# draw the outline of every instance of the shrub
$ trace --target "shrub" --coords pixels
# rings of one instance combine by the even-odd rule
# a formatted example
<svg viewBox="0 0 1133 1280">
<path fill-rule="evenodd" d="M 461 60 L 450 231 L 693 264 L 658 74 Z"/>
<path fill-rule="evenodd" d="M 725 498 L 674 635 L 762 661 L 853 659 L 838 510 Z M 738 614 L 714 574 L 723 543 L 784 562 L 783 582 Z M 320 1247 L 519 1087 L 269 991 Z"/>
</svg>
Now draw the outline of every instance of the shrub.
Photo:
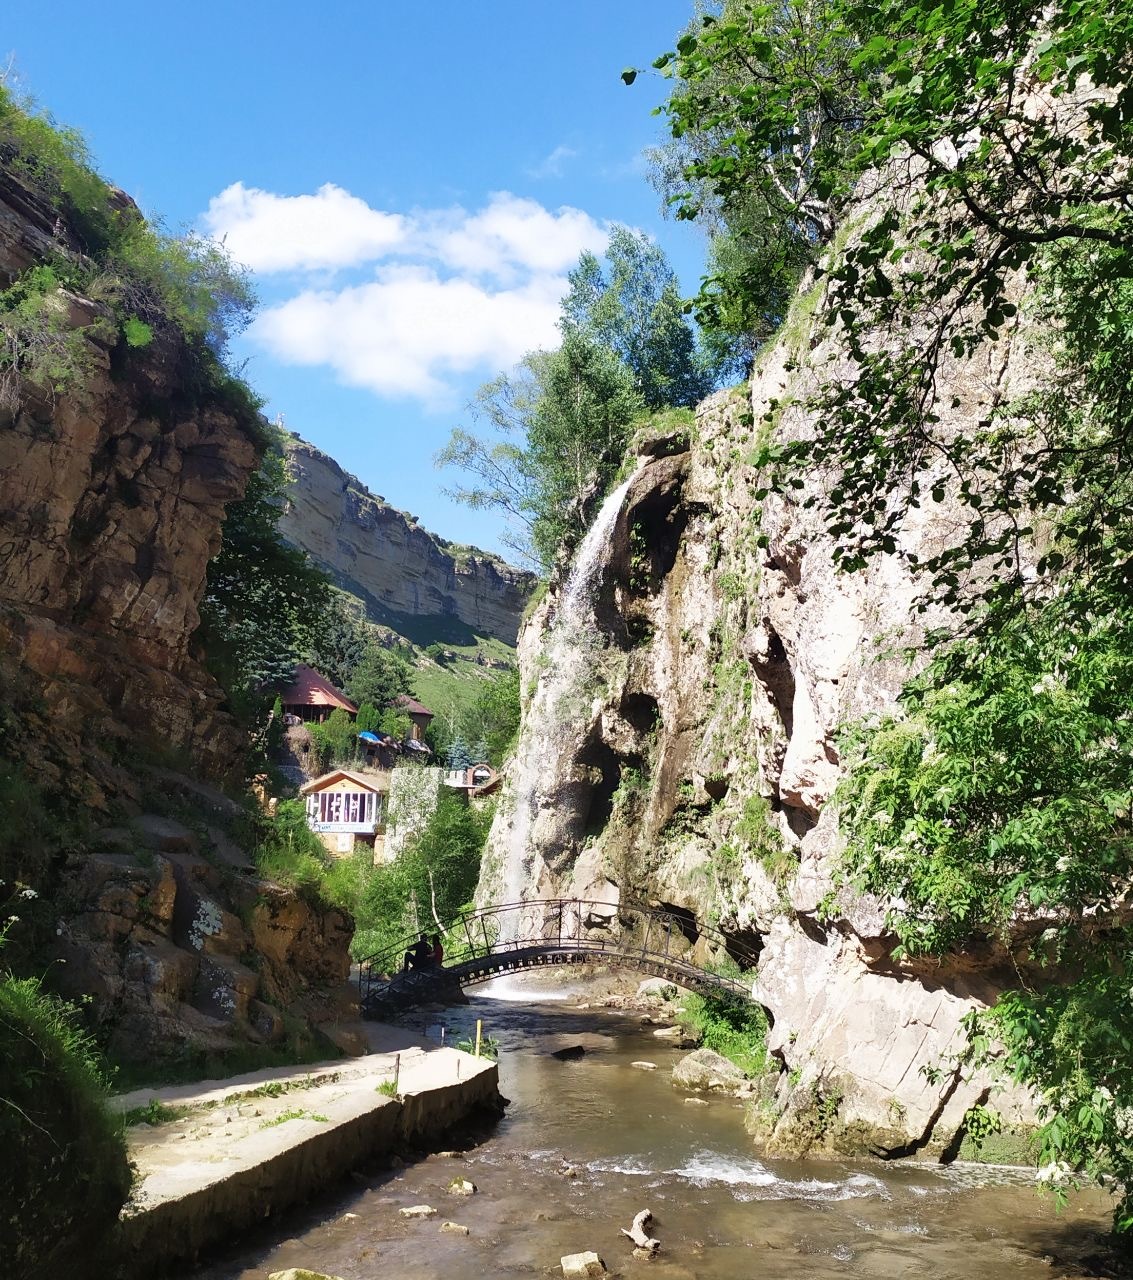
<svg viewBox="0 0 1133 1280">
<path fill-rule="evenodd" d="M 132 1183 L 121 1123 L 105 1108 L 106 1086 L 93 1042 L 79 1025 L 75 1009 L 43 992 L 38 978 L 0 978 L 0 1140 L 5 1156 L 0 1174 L 0 1256 L 9 1275 L 86 1274 L 94 1264 L 92 1256 L 115 1221 Z"/>
</svg>

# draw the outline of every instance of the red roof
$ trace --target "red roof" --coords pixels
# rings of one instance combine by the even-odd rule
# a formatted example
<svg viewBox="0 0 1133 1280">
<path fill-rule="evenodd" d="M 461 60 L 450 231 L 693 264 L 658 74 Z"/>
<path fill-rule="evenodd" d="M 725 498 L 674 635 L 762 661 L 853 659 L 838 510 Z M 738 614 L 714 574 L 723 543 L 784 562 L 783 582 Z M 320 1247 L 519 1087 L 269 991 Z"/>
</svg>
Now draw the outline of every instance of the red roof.
<svg viewBox="0 0 1133 1280">
<path fill-rule="evenodd" d="M 434 713 L 417 700 L 406 694 L 402 694 L 397 697 L 395 704 L 406 711 L 409 715 L 421 715 L 430 717 L 434 717 Z"/>
<path fill-rule="evenodd" d="M 351 713 L 357 714 L 358 707 L 318 672 L 306 664 L 297 664 L 291 685 L 279 692 L 279 697 L 283 706 L 328 706 L 342 708 Z"/>
</svg>

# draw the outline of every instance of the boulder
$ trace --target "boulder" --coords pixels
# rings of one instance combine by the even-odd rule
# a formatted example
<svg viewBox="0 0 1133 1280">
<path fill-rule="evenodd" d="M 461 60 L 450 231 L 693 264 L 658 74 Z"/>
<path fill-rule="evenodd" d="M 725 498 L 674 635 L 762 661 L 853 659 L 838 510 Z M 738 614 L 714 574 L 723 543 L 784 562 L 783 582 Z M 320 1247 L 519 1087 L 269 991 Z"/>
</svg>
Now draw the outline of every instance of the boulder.
<svg viewBox="0 0 1133 1280">
<path fill-rule="evenodd" d="M 641 982 L 638 987 L 637 996 L 654 997 L 663 1000 L 671 1000 L 676 998 L 678 994 L 678 988 L 672 983 L 665 979 L 658 977 L 651 977 Z"/>
<path fill-rule="evenodd" d="M 559 1060 L 574 1060 L 583 1057 L 586 1051 L 583 1045 L 573 1045 L 558 1050 L 552 1051 L 551 1056 Z"/>
<path fill-rule="evenodd" d="M 643 1060 L 631 1062 L 631 1067 L 647 1071 L 653 1071 L 657 1069 L 656 1064 L 652 1062 Z"/>
<path fill-rule="evenodd" d="M 313 1271 L 306 1268 L 290 1268 L 283 1271 L 270 1273 L 268 1280 L 342 1280 L 339 1277 Z"/>
<path fill-rule="evenodd" d="M 589 1280 L 593 1278 L 603 1277 L 608 1274 L 603 1262 L 595 1252 L 589 1251 L 560 1257 L 560 1263 L 565 1280 Z"/>
<path fill-rule="evenodd" d="M 399 1211 L 400 1217 L 408 1219 L 423 1219 L 435 1216 L 437 1211 L 432 1207 L 423 1204 L 414 1206 L 402 1207 Z"/>
<path fill-rule="evenodd" d="M 450 1194 L 461 1196 L 470 1196 L 476 1193 L 477 1189 L 474 1183 L 467 1179 L 458 1177 L 452 1180 L 447 1188 Z"/>
<path fill-rule="evenodd" d="M 446 1221 L 442 1223 L 440 1228 L 441 1232 L 464 1235 L 465 1236 L 469 1235 L 469 1227 L 450 1221 Z"/>
<path fill-rule="evenodd" d="M 694 1090 L 730 1090 L 735 1088 L 746 1078 L 743 1070 L 712 1049 L 702 1048 L 686 1056 L 674 1066 L 672 1074 L 673 1085 Z"/>
</svg>

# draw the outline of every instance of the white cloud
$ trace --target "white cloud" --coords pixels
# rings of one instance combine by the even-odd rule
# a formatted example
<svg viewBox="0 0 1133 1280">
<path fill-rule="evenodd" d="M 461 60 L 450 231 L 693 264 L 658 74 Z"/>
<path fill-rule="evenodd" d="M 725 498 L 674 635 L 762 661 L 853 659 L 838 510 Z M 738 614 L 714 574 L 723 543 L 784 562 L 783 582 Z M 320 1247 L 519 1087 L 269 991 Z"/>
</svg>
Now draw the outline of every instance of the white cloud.
<svg viewBox="0 0 1133 1280">
<path fill-rule="evenodd" d="M 565 162 L 578 155 L 578 150 L 561 144 L 554 148 L 542 161 L 527 170 L 528 176 L 536 179 L 549 178 L 557 178 L 562 176 Z"/>
<path fill-rule="evenodd" d="M 405 241 L 409 227 L 403 216 L 374 209 L 342 188 L 328 182 L 311 195 L 282 196 L 236 182 L 212 199 L 203 218 L 204 229 L 212 238 L 224 241 L 233 258 L 255 271 L 268 272 L 340 268 L 379 258 Z"/>
<path fill-rule="evenodd" d="M 281 196 L 235 183 L 213 199 L 202 222 L 210 235 L 224 239 L 233 256 L 261 273 L 336 269 L 348 273 L 326 288 L 309 287 L 263 310 L 249 335 L 275 358 L 289 364 L 328 367 L 343 381 L 383 396 L 419 398 L 438 408 L 453 401 L 452 381 L 477 370 L 488 376 L 515 363 L 527 350 L 557 345 L 559 304 L 568 284 L 566 274 L 584 250 L 603 251 L 609 230 L 583 211 L 566 206 L 552 210 L 531 199 L 499 191 L 479 210 L 419 210 L 403 215 L 375 209 L 332 183 L 307 196 Z"/>
<path fill-rule="evenodd" d="M 344 382 L 387 396 L 417 398 L 440 408 L 451 400 L 447 377 L 481 368 L 489 371 L 509 367 L 531 348 L 556 345 L 559 302 L 567 284 L 564 277 L 541 275 L 513 288 L 488 289 L 472 279 L 441 278 L 428 267 L 400 266 L 384 270 L 376 281 L 335 290 L 309 290 L 263 313 L 253 325 L 252 336 L 276 358 L 287 363 L 330 366 Z"/>
<path fill-rule="evenodd" d="M 471 216 L 461 213 L 455 224 L 435 235 L 435 255 L 453 270 L 506 276 L 517 271 L 560 273 L 572 267 L 584 249 L 600 252 L 606 243 L 609 233 L 584 212 L 567 206 L 552 212 L 534 200 L 502 192 L 493 194 L 486 209 Z"/>
</svg>

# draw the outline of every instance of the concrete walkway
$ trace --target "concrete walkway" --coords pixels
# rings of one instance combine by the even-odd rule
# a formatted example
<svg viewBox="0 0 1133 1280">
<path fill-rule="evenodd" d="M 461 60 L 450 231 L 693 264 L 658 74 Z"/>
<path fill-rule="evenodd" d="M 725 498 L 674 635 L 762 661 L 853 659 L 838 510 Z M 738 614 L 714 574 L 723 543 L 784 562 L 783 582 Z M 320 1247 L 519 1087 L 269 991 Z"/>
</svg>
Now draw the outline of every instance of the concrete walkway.
<svg viewBox="0 0 1133 1280">
<path fill-rule="evenodd" d="M 366 1056 L 301 1068 L 277 1068 L 220 1081 L 133 1091 L 113 1100 L 121 1112 L 156 1102 L 176 1111 L 176 1117 L 155 1125 L 140 1122 L 128 1130 L 130 1156 L 137 1166 L 137 1183 L 120 1222 L 123 1247 L 138 1275 L 178 1259 L 191 1259 L 205 1247 L 321 1190 L 364 1161 L 405 1144 L 436 1138 L 480 1107 L 499 1107 L 498 1080 L 495 1062 L 429 1043 L 403 1028 L 363 1023 L 373 1052 Z"/>
</svg>

